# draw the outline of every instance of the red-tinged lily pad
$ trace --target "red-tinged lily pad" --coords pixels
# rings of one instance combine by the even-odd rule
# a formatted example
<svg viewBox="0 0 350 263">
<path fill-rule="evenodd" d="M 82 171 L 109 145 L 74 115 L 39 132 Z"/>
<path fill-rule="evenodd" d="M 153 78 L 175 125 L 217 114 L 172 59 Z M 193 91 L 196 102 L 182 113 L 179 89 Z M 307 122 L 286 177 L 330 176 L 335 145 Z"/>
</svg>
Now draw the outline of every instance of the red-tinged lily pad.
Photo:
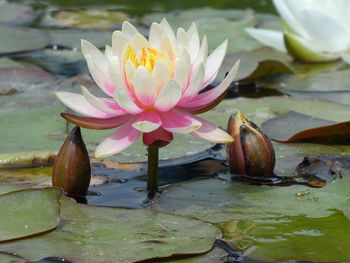
<svg viewBox="0 0 350 263">
<path fill-rule="evenodd" d="M 268 120 L 262 126 L 265 133 L 273 139 L 279 142 L 285 142 L 285 143 L 301 141 L 334 142 L 338 142 L 340 141 L 346 144 L 349 142 L 350 136 L 350 121 L 336 123 L 332 121 L 322 119 L 298 113 L 290 110 L 286 115 Z"/>
<path fill-rule="evenodd" d="M 0 46 L 0 54 L 16 53 L 30 51 L 44 48 L 50 44 L 50 40 L 48 34 L 42 31 L 36 29 L 17 27 L 10 26 L 4 25 L 0 25 L 0 33 L 1 37 Z"/>
<path fill-rule="evenodd" d="M 62 190 L 54 188 L 48 188 L 44 189 L 27 189 L 17 190 L 0 195 L 0 243 L 3 242 L 39 235 L 51 231 L 56 228 L 59 222 L 60 206 L 60 201 Z"/>
<path fill-rule="evenodd" d="M 216 238 L 221 238 L 221 233 L 217 228 L 210 224 L 197 220 L 161 212 L 142 209 L 125 209 L 98 207 L 79 205 L 67 198 L 62 198 L 61 215 L 61 224 L 53 231 L 44 235 L 1 244 L 0 251 L 6 251 L 23 257 L 28 261 L 36 261 L 48 257 L 60 257 L 76 263 L 133 262 L 149 259 L 156 259 L 170 257 L 174 255 L 190 255 L 204 253 L 212 248 Z"/>
</svg>

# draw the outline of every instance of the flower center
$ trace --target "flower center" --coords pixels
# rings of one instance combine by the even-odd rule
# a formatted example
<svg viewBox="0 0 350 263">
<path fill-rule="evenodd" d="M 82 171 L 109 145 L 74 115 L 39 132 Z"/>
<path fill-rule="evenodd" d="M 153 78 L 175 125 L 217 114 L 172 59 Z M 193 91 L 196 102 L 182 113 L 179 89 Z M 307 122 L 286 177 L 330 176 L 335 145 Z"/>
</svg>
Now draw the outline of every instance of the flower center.
<svg viewBox="0 0 350 263">
<path fill-rule="evenodd" d="M 137 58 L 135 52 L 130 45 L 128 45 L 127 50 L 127 61 L 128 59 L 132 61 L 136 68 L 141 65 L 145 67 L 150 73 L 152 73 L 155 63 L 159 60 L 163 61 L 164 54 L 160 51 L 156 49 L 150 47 L 144 48 L 142 48 L 142 54 L 139 62 Z"/>
</svg>

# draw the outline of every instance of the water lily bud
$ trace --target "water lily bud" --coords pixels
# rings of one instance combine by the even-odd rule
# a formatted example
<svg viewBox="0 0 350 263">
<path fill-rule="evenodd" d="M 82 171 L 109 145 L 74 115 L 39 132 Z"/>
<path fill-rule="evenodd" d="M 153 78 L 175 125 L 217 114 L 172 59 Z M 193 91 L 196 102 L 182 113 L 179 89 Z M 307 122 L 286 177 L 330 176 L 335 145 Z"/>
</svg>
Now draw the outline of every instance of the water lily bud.
<svg viewBox="0 0 350 263">
<path fill-rule="evenodd" d="M 268 177 L 272 176 L 275 165 L 275 153 L 272 145 L 268 137 L 252 122 L 247 119 L 239 110 L 236 114 L 231 116 L 228 125 L 228 133 L 233 137 L 235 141 L 227 145 L 227 157 L 231 169 L 231 173 L 255 177 Z"/>
<path fill-rule="evenodd" d="M 85 196 L 90 183 L 91 175 L 91 168 L 89 155 L 85 145 L 82 139 L 80 129 L 77 125 L 76 125 L 67 137 L 58 154 L 55 161 L 53 168 L 53 173 L 52 180 L 53 186 L 57 186 L 62 187 L 67 194 L 73 196 Z"/>
</svg>

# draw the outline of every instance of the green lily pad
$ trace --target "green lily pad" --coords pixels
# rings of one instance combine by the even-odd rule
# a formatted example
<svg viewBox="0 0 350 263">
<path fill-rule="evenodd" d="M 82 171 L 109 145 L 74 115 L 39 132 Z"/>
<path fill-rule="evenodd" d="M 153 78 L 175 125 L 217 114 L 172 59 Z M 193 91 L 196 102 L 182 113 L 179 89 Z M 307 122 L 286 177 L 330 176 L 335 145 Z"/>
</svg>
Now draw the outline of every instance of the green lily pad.
<svg viewBox="0 0 350 263">
<path fill-rule="evenodd" d="M 56 25 L 64 27 L 75 27 L 89 29 L 93 28 L 100 29 L 104 30 L 110 28 L 115 27 L 116 24 L 119 24 L 128 19 L 128 16 L 124 13 L 120 11 L 102 10 L 92 9 L 90 10 L 66 10 L 60 11 L 56 14 L 54 14 L 52 18 L 52 22 Z"/>
<path fill-rule="evenodd" d="M 5 57 L 4 58 L 0 58 L 0 68 L 4 67 L 8 67 L 23 66 L 23 65 L 9 58 Z"/>
<path fill-rule="evenodd" d="M 231 54 L 228 54 L 225 58 L 219 73 L 217 80 L 222 80 L 231 67 L 233 62 L 240 58 L 241 62 L 240 67 L 235 81 L 243 81 L 257 79 L 258 85 L 267 88 L 281 89 L 283 91 L 287 89 L 290 90 L 306 90 L 311 86 L 310 90 L 315 90 L 315 87 L 320 86 L 323 91 L 331 82 L 334 90 L 337 86 L 333 84 L 334 79 L 338 79 L 340 83 L 344 85 L 341 78 L 348 78 L 345 69 L 343 73 L 338 73 L 338 70 L 343 70 L 348 66 L 341 60 L 325 63 L 320 63 L 300 64 L 294 61 L 292 57 L 286 53 L 284 53 L 268 47 L 262 47 L 253 50 Z M 291 73 L 289 74 L 272 75 L 276 73 Z M 265 76 L 267 78 L 258 79 Z M 292 88 L 288 88 L 289 84 Z"/>
<path fill-rule="evenodd" d="M 4 263 L 26 263 L 26 260 L 17 256 L 4 253 L 0 253 L 0 261 Z"/>
<path fill-rule="evenodd" d="M 44 150 L 42 151 L 27 152 L 4 154 L 0 154 L 0 168 L 9 168 L 28 167 L 41 165 L 45 165 L 53 163 L 55 158 L 56 158 L 57 152 L 58 151 L 54 151 Z"/>
<path fill-rule="evenodd" d="M 266 47 L 262 47 L 251 51 L 241 52 L 227 55 L 224 60 L 222 67 L 220 69 L 217 79 L 222 80 L 227 72 L 229 71 L 235 61 L 239 59 L 241 60 L 240 67 L 237 75 L 235 79 L 237 81 L 241 81 L 258 78 L 267 74 L 274 73 L 288 72 L 292 72 L 291 66 L 292 64 L 292 58 L 288 54 L 274 50 L 274 49 Z"/>
<path fill-rule="evenodd" d="M 13 184 L 6 184 L 0 183 L 0 195 L 1 195 L 11 192 L 25 188 L 25 187 Z"/>
<path fill-rule="evenodd" d="M 0 111 L 0 123 L 4 124 L 0 130 L 0 136 L 2 139 L 0 142 L 0 149 L 1 153 L 10 153 L 52 149 L 53 150 L 58 150 L 62 144 L 64 140 L 66 132 L 66 122 L 59 116 L 59 112 L 65 108 L 59 104 L 50 108 L 42 108 L 25 110 L 5 111 Z"/>
<path fill-rule="evenodd" d="M 0 251 L 5 251 L 19 255 L 30 261 L 35 261 L 47 257 L 61 257 L 77 263 L 82 262 L 87 263 L 92 262 L 96 263 L 103 262 L 133 262 L 148 259 L 169 257 L 173 255 L 181 255 L 203 253 L 211 249 L 216 238 L 221 238 L 221 233 L 215 226 L 196 220 L 160 212 L 142 209 L 121 209 L 97 207 L 78 205 L 70 199 L 62 198 L 61 223 L 55 231 L 40 236 L 9 243 L 0 244 Z"/>
<path fill-rule="evenodd" d="M 198 9 L 185 10 L 174 13 L 152 13 L 144 16 L 143 21 L 149 24 L 154 21 L 160 22 L 164 16 L 167 19 L 169 23 L 174 29 L 176 31 L 178 27 L 189 28 L 192 22 L 195 22 L 201 37 L 205 34 L 207 36 L 209 51 L 211 51 L 227 38 L 229 41 L 227 50 L 227 54 L 243 51 L 251 50 L 263 46 L 246 34 L 244 28 L 249 27 L 253 27 L 256 23 L 255 13 L 250 10 L 221 10 L 209 8 Z M 221 29 L 225 27 L 225 31 Z"/>
<path fill-rule="evenodd" d="M 156 201 L 157 207 L 184 216 L 194 217 L 217 225 L 224 231 L 224 237 L 228 239 L 243 250 L 248 256 L 262 260 L 307 260 L 328 262 L 333 261 L 346 261 L 350 260 L 348 237 L 350 232 L 349 221 L 341 211 L 348 211 L 350 207 L 350 199 L 347 192 L 350 182 L 349 173 L 343 178 L 323 188 L 312 188 L 297 185 L 285 187 L 258 186 L 248 185 L 237 182 L 227 182 L 216 179 L 198 181 L 171 188 Z M 344 248 L 337 253 L 327 253 L 327 258 L 322 250 L 331 247 L 335 249 L 339 246 Z M 283 249 L 277 253 L 272 252 L 272 243 L 275 250 L 277 246 Z M 298 243 L 297 250 L 290 248 L 295 248 L 296 239 Z M 310 246 L 311 242 L 318 246 Z M 342 229 L 338 232 L 334 231 L 336 229 Z M 339 225 L 348 227 L 343 228 Z M 255 249 L 247 250 L 254 247 Z"/>
<path fill-rule="evenodd" d="M 0 169 L 0 181 L 1 183 L 22 184 L 39 184 L 43 182 L 51 181 L 52 171 L 52 167 L 35 167 L 37 168 L 15 169 Z"/>
<path fill-rule="evenodd" d="M 350 91 L 306 91 L 288 90 L 282 89 L 284 90 L 280 90 L 285 94 L 286 94 L 295 98 L 306 99 L 314 99 L 325 100 L 340 104 L 349 105 L 350 105 Z"/>
<path fill-rule="evenodd" d="M 0 54 L 16 53 L 30 51 L 34 50 L 41 49 L 49 45 L 50 41 L 48 34 L 43 31 L 36 29 L 18 27 L 14 27 L 5 25 L 0 25 L 0 33 L 2 40 L 0 43 Z"/>
<path fill-rule="evenodd" d="M 22 4 L 18 3 L 9 3 L 5 1 L 1 1 L 0 4 L 0 23 L 6 23 L 16 25 L 18 25 L 30 22 L 35 18 L 35 12 L 33 8 L 27 5 Z"/>
<path fill-rule="evenodd" d="M 99 48 L 105 48 L 106 44 L 110 45 L 112 37 L 112 32 L 106 31 L 91 30 L 71 29 L 49 29 L 48 32 L 51 38 L 51 42 L 53 45 L 62 46 L 67 48 L 76 49 L 80 50 L 81 44 L 81 39 L 85 39 L 92 43 Z"/>
<path fill-rule="evenodd" d="M 341 141 L 345 142 L 349 140 L 350 130 L 350 123 L 349 121 L 337 123 L 327 120 L 321 119 L 291 111 L 286 114 L 286 115 L 268 120 L 262 126 L 265 133 L 273 139 L 282 142 L 309 141 L 313 141 L 317 140 L 318 142 L 323 141 L 328 143 Z M 293 123 L 293 127 L 288 126 L 289 123 Z"/>
<path fill-rule="evenodd" d="M 202 255 L 192 257 L 183 259 L 171 260 L 164 261 L 162 262 L 171 263 L 221 263 L 225 262 L 223 261 L 228 255 L 228 253 L 224 250 L 216 247 L 209 252 Z"/>
<path fill-rule="evenodd" d="M 0 243 L 8 241 L 41 234 L 53 230 L 58 225 L 59 221 L 60 205 L 59 201 L 62 192 L 60 189 L 50 188 L 45 189 L 18 190 L 0 195 L 0 208 L 2 212 L 0 216 Z"/>
<path fill-rule="evenodd" d="M 46 103 L 46 105 L 51 105 L 52 101 L 45 101 L 44 94 L 49 94 L 48 88 L 53 84 L 55 79 L 53 75 L 38 68 L 25 66 L 16 66 L 12 67 L 4 67 L 0 68 L 0 93 L 4 96 L 0 96 L 1 110 L 24 108 L 41 106 Z M 37 95 L 40 94 L 40 97 Z"/>
<path fill-rule="evenodd" d="M 259 85 L 268 88 L 278 89 L 282 91 L 284 90 L 299 91 L 321 91 L 325 92 L 334 91 L 350 91 L 350 88 L 348 84 L 350 80 L 350 70 L 348 69 L 346 70 L 335 71 L 329 72 L 320 72 L 312 74 L 305 76 L 301 76 L 289 74 L 287 76 L 286 74 L 270 78 L 266 78 L 259 81 Z"/>
</svg>

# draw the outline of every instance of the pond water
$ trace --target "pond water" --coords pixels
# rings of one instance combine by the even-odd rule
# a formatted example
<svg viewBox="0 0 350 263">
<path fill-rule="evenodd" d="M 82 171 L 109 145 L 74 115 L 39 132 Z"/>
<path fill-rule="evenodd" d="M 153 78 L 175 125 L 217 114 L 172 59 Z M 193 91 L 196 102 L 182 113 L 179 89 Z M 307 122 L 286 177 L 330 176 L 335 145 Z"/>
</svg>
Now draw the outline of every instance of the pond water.
<svg viewBox="0 0 350 263">
<path fill-rule="evenodd" d="M 121 27 L 122 20 L 129 20 L 146 36 L 151 23 L 166 17 L 172 26 L 187 28 L 194 19 L 201 36 L 207 34 L 210 52 L 227 37 L 229 45 L 225 60 L 213 86 L 218 85 L 237 58 L 241 58 L 241 68 L 224 101 L 214 109 L 200 116 L 225 129 L 230 115 L 240 110 L 258 125 L 273 119 L 267 134 L 277 139 L 298 129 L 287 125 L 296 121 L 288 115 L 287 124 L 278 118 L 290 111 L 308 115 L 314 121 L 348 122 L 350 90 L 348 85 L 350 73 L 348 66 L 339 60 L 330 63 L 310 64 L 295 62 L 286 54 L 266 48 L 245 33 L 244 27 L 282 28 L 271 1 L 264 0 L 170 1 L 106 0 L 102 1 L 23 0 L 0 3 L 0 183 L 16 183 L 22 185 L 44 185 L 49 184 L 54 157 L 73 125 L 62 119 L 58 113 L 68 110 L 53 96 L 53 91 L 71 91 L 79 93 L 81 84 L 99 96 L 98 89 L 91 79 L 80 49 L 80 38 L 87 39 L 101 49 L 111 42 L 111 33 Z M 175 136 L 174 142 L 160 150 L 160 194 L 151 202 L 147 201 L 146 182 L 146 150 L 140 141 L 122 153 L 102 160 L 92 158 L 92 174 L 96 180 L 103 179 L 103 184 L 90 187 L 86 200 L 90 206 L 155 209 L 185 218 L 194 218 L 213 224 L 222 231 L 224 242 L 218 240 L 211 256 L 169 259 L 166 262 L 350 262 L 350 233 L 349 222 L 350 200 L 348 196 L 349 174 L 348 156 L 350 149 L 347 135 L 335 141 L 331 130 L 329 140 L 300 141 L 289 144 L 273 142 L 276 154 L 276 177 L 263 180 L 233 176 L 227 164 L 225 146 L 204 141 L 185 135 Z M 16 242 L 4 243 L 0 248 L 0 256 L 18 254 L 28 260 L 14 262 L 60 262 L 64 255 L 68 258 L 74 254 L 39 254 L 54 258 L 41 260 L 26 250 L 17 250 Z M 305 156 L 327 155 L 320 172 L 299 173 L 296 168 Z M 83 129 L 82 134 L 91 156 L 99 142 L 109 135 L 110 131 L 95 131 Z M 311 126 L 310 119 L 298 117 L 299 131 Z M 83 262 L 92 255 L 85 254 L 75 262 Z M 110 262 L 101 255 L 96 262 Z M 156 262 L 146 257 L 143 262 Z M 73 242 L 81 242 L 79 238 Z"/>
</svg>

